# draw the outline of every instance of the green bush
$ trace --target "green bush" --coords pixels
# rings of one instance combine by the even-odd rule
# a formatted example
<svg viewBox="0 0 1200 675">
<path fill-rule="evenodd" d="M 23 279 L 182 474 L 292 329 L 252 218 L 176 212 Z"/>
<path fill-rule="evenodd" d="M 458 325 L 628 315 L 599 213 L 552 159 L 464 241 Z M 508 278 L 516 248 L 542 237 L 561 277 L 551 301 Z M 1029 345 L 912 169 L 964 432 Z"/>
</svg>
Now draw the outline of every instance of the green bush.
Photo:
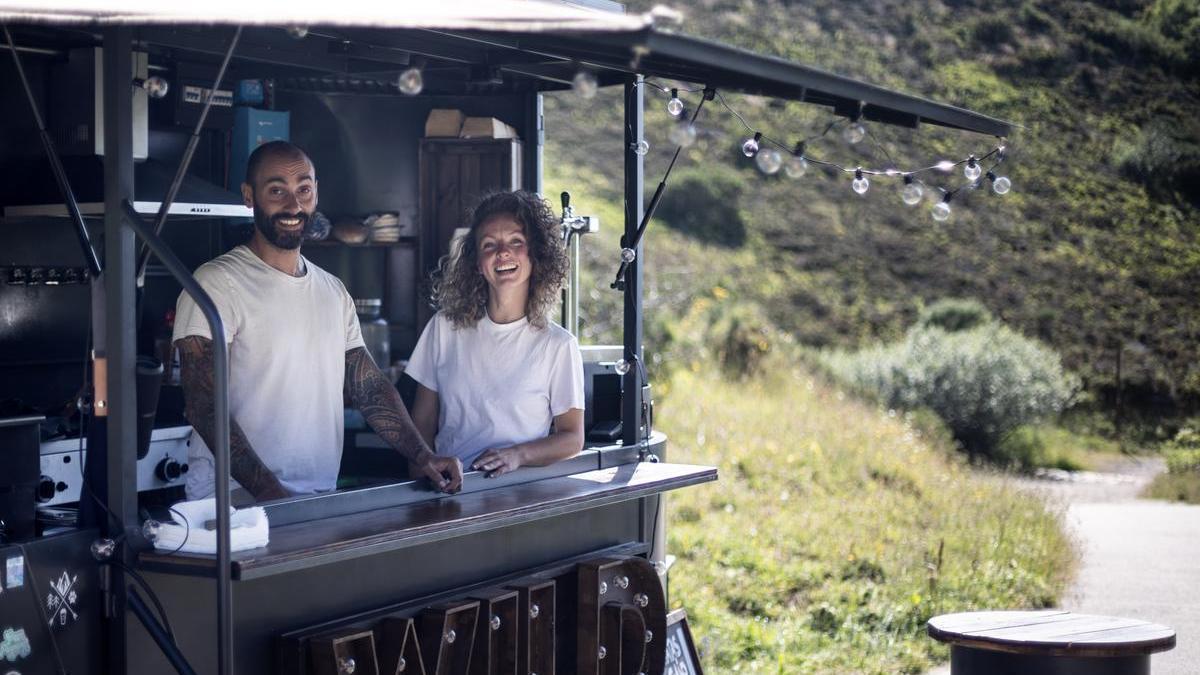
<svg viewBox="0 0 1200 675">
<path fill-rule="evenodd" d="M 743 190 L 744 179 L 735 170 L 719 165 L 707 165 L 704 169 L 682 168 L 673 176 L 656 212 L 656 217 L 670 227 L 701 241 L 731 248 L 741 247 L 745 242 L 747 230 L 739 209 L 739 198 Z"/>
<path fill-rule="evenodd" d="M 1168 473 L 1175 474 L 1193 474 L 1200 475 L 1200 432 L 1190 426 L 1186 426 L 1179 431 L 1174 438 L 1164 446 L 1165 455 Z"/>
<path fill-rule="evenodd" d="M 1011 459 L 997 456 L 1001 439 L 1019 427 L 1062 410 L 1078 387 L 1077 379 L 1063 369 L 1059 356 L 1053 351 L 1001 325 L 994 323 L 952 333 L 936 327 L 915 327 L 900 344 L 876 347 L 853 353 L 835 353 L 828 357 L 830 367 L 837 377 L 858 389 L 876 395 L 884 405 L 908 409 L 927 408 L 938 414 L 967 451 L 1005 462 Z"/>
<path fill-rule="evenodd" d="M 925 328 L 935 327 L 950 332 L 967 330 L 992 322 L 992 316 L 983 304 L 975 300 L 967 299 L 942 299 L 932 304 L 923 310 L 918 320 L 917 326 Z"/>
</svg>

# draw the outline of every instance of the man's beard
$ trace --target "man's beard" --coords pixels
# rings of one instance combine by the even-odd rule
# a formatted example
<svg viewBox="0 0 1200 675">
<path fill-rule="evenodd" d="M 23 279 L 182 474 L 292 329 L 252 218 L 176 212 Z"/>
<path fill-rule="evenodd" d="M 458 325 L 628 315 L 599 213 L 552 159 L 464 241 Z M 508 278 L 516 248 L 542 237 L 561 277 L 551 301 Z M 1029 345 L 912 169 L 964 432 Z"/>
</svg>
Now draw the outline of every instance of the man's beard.
<svg viewBox="0 0 1200 675">
<path fill-rule="evenodd" d="M 254 205 L 253 210 L 255 227 L 265 238 L 269 243 L 278 248 L 288 250 L 298 249 L 301 245 L 310 220 L 308 214 L 302 210 L 295 213 L 278 213 L 268 218 L 258 205 Z M 284 218 L 299 218 L 301 222 L 299 228 L 293 231 L 281 229 L 277 221 Z"/>
</svg>

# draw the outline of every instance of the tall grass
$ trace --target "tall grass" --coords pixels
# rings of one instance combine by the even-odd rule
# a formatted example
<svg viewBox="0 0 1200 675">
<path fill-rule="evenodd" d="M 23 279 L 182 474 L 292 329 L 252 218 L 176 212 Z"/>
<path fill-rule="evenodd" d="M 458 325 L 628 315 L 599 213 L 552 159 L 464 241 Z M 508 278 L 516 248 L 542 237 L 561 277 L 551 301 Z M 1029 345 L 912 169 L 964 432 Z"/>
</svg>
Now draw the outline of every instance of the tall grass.
<svg viewBox="0 0 1200 675">
<path fill-rule="evenodd" d="M 946 653 L 924 634 L 924 621 L 939 613 L 987 608 L 1031 608 L 1053 606 L 1075 561 L 1056 514 L 1039 501 L 1005 486 L 999 477 L 975 473 L 952 451 L 946 434 L 924 432 L 902 414 L 865 405 L 803 371 L 787 366 L 736 384 L 697 369 L 676 371 L 659 403 L 661 427 L 670 436 L 669 460 L 718 465 L 722 476 L 718 484 L 673 493 L 667 502 L 669 551 L 679 557 L 671 576 L 671 603 L 687 608 L 708 672 L 829 673 L 920 673 Z"/>
</svg>

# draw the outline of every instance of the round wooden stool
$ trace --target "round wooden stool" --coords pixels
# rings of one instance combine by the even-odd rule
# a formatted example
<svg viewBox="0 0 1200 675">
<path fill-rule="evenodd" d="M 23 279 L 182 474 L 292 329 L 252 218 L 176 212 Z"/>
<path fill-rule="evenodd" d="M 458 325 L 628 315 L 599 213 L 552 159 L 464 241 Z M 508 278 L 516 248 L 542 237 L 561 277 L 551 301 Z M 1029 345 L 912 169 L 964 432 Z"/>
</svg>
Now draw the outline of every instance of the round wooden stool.
<svg viewBox="0 0 1200 675">
<path fill-rule="evenodd" d="M 1150 654 L 1173 649 L 1176 641 L 1175 632 L 1169 627 L 1138 620 L 1104 616 L 1077 614 L 1059 610 L 1039 611 L 995 611 L 948 614 L 931 618 L 927 625 L 928 635 L 951 646 L 951 673 L 956 675 L 1150 675 Z"/>
</svg>

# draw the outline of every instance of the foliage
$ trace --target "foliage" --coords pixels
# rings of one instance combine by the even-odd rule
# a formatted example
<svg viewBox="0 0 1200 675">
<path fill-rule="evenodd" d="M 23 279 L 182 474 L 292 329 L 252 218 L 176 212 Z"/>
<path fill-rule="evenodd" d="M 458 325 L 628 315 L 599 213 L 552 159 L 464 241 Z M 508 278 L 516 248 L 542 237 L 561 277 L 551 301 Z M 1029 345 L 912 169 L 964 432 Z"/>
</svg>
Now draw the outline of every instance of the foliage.
<svg viewBox="0 0 1200 675">
<path fill-rule="evenodd" d="M 813 166 L 802 180 L 762 176 L 736 150 L 747 131 L 718 105 L 706 106 L 697 123 L 701 138 L 681 154 L 665 199 L 679 201 L 660 212 L 647 233 L 646 306 L 654 328 L 646 342 L 674 333 L 698 293 L 719 285 L 803 345 L 845 349 L 900 339 L 928 302 L 942 297 L 975 297 L 1007 324 L 1054 347 L 1070 370 L 1079 373 L 1098 410 L 1113 404 L 1120 358 L 1124 407 L 1162 414 L 1200 408 L 1200 266 L 1199 153 L 1200 59 L 1196 47 L 1198 0 L 1123 0 L 1113 3 L 1066 0 L 880 2 L 702 0 L 688 5 L 680 29 L 1020 123 L 1000 171 L 1013 179 L 1014 190 L 1003 198 L 981 189 L 955 198 L 952 221 L 941 225 L 928 218 L 929 203 L 909 210 L 898 201 L 893 182 L 880 177 L 861 199 L 849 191 L 846 177 Z M 622 221 L 620 92 L 610 87 L 585 104 L 569 93 L 547 95 L 546 192 L 570 189 L 582 207 L 604 212 L 602 233 L 586 237 L 584 275 L 590 285 L 583 332 L 590 341 L 612 342 L 620 333 L 619 295 L 608 290 Z M 845 164 L 919 166 L 988 149 L 992 140 L 927 124 L 914 131 L 870 123 L 874 143 L 846 146 L 835 132 L 808 144 L 811 155 Z M 724 93 L 750 124 L 787 143 L 820 132 L 833 118 L 827 108 Z M 646 89 L 647 185 L 655 186 L 673 152 L 666 135 L 674 122 L 663 109 L 666 98 Z M 740 246 L 732 249 L 682 222 L 690 211 L 716 225 L 741 222 Z M 736 214 L 715 218 L 689 199 L 736 192 Z M 929 181 L 952 188 L 963 183 L 958 173 L 929 175 Z M 657 0 L 631 0 L 630 11 L 647 11 Z M 719 187 L 698 192 L 705 176 Z M 683 95 L 692 106 L 698 94 Z"/>
<path fill-rule="evenodd" d="M 746 227 L 739 209 L 739 197 L 743 189 L 744 178 L 736 172 L 724 167 L 702 171 L 695 169 L 682 169 L 672 176 L 670 190 L 665 193 L 656 214 L 667 225 L 700 240 L 727 247 L 737 247 L 745 243 Z"/>
<path fill-rule="evenodd" d="M 993 319 L 990 313 L 979 301 L 970 299 L 943 299 L 932 304 L 921 312 L 917 325 L 923 328 L 936 327 L 948 332 L 955 332 L 972 329 L 991 322 Z"/>
<path fill-rule="evenodd" d="M 944 432 L 926 433 L 916 416 L 862 404 L 775 352 L 768 356 L 760 374 L 736 384 L 705 367 L 679 369 L 657 402 L 661 430 L 670 438 L 669 461 L 717 465 L 720 481 L 673 493 L 667 498 L 668 551 L 679 558 L 671 573 L 671 603 L 687 609 L 707 672 L 829 673 L 922 673 L 945 656 L 945 649 L 925 635 L 924 622 L 935 614 L 986 608 L 1055 606 L 1075 561 L 1057 513 L 994 478 L 971 469 L 952 451 Z"/>
<path fill-rule="evenodd" d="M 850 386 L 877 396 L 884 405 L 905 409 L 928 408 L 938 414 L 969 453 L 981 453 L 1001 462 L 1020 461 L 1019 457 L 999 457 L 1000 440 L 1019 427 L 1061 411 L 1078 385 L 1062 367 L 1058 354 L 996 322 L 960 332 L 948 332 L 936 327 L 915 327 L 901 343 L 870 348 L 851 353 L 835 351 L 827 357 L 835 375 Z"/>
</svg>

